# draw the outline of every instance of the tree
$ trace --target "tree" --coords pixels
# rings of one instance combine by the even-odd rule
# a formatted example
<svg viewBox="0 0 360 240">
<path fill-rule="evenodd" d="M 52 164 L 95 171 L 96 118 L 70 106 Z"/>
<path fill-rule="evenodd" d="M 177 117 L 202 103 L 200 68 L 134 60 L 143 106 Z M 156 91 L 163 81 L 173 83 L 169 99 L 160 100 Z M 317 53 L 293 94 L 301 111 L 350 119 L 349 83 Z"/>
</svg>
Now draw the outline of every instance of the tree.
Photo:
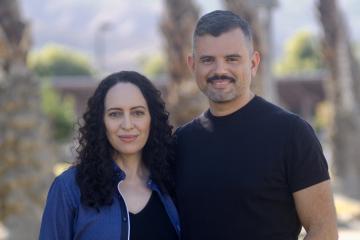
<svg viewBox="0 0 360 240">
<path fill-rule="evenodd" d="M 48 133 L 47 120 L 41 113 L 39 91 L 39 82 L 26 67 L 26 58 L 30 45 L 30 35 L 28 25 L 22 20 L 17 0 L 0 0 L 0 7 L 0 125 L 0 220 L 9 233 L 8 239 L 36 239 L 38 232 L 42 207 L 51 177 L 52 165 L 55 157 Z"/>
<path fill-rule="evenodd" d="M 260 52 L 261 56 L 261 63 L 259 66 L 258 72 L 256 76 L 252 81 L 252 89 L 255 93 L 264 97 L 274 102 L 277 102 L 278 98 L 274 81 L 272 75 L 271 66 L 272 68 L 272 55 L 271 51 L 272 47 L 272 33 L 271 29 L 272 19 L 272 10 L 277 4 L 277 0 L 223 0 L 227 8 L 245 18 L 249 23 L 251 25 L 253 36 L 254 49 Z"/>
<path fill-rule="evenodd" d="M 61 99 L 59 95 L 51 86 L 47 78 L 54 76 L 65 76 L 88 75 L 94 74 L 87 56 L 84 54 L 57 44 L 48 44 L 38 51 L 30 53 L 28 60 L 29 67 L 38 77 L 45 78 L 41 83 L 41 104 L 43 112 L 49 120 L 51 130 L 51 134 L 54 140 L 61 142 L 68 140 L 71 135 L 72 136 L 75 117 L 74 108 L 74 100 L 70 96 L 66 96 Z"/>
<path fill-rule="evenodd" d="M 172 81 L 179 83 L 179 82 L 186 81 L 191 79 L 191 74 L 187 66 L 186 60 L 189 53 L 191 53 L 192 41 L 191 43 L 193 29 L 198 17 L 198 8 L 194 4 L 192 0 L 165 0 L 165 12 L 160 25 L 161 30 L 166 40 L 165 46 L 167 58 L 167 62 L 170 76 Z"/>
<path fill-rule="evenodd" d="M 153 54 L 149 56 L 143 56 L 139 59 L 139 63 L 142 68 L 145 75 L 151 78 L 157 78 L 166 73 L 166 63 L 165 56 L 162 55 L 164 54 Z"/>
<path fill-rule="evenodd" d="M 198 9 L 195 5 L 192 0 L 165 0 L 165 10 L 160 27 L 166 41 L 165 46 L 166 60 L 170 81 L 167 87 L 166 92 L 167 105 L 171 113 L 171 120 L 175 125 L 179 125 L 188 121 L 205 109 L 206 101 L 199 91 L 194 81 L 191 81 L 191 74 L 187 64 L 187 56 L 191 54 L 192 40 L 192 33 L 198 17 Z M 186 108 L 180 110 L 179 106 L 186 106 Z"/>
<path fill-rule="evenodd" d="M 355 45 L 354 49 L 355 47 L 355 54 L 357 61 L 360 61 L 360 42 L 356 42 Z"/>
<path fill-rule="evenodd" d="M 92 75 L 94 71 L 93 70 L 87 56 L 75 50 L 59 45 L 54 44 L 50 44 L 45 46 L 40 50 L 36 52 L 31 53 L 29 57 L 29 66 L 37 75 L 42 77 L 53 76 L 65 76 L 72 75 L 70 76 L 81 75 Z"/>
<path fill-rule="evenodd" d="M 327 84 L 327 92 L 334 109 L 334 117 L 332 123 L 332 149 L 336 175 L 346 188 L 342 188 L 348 193 L 360 197 L 360 191 L 359 187 L 360 181 L 360 153 L 359 149 L 360 143 L 360 78 L 359 65 L 355 58 L 350 44 L 350 40 L 345 19 L 338 7 L 337 0 L 318 0 L 318 10 L 320 14 L 320 21 L 322 25 L 324 34 L 323 45 L 323 53 L 330 75 Z"/>
<path fill-rule="evenodd" d="M 42 110 L 49 120 L 49 122 L 51 129 L 51 134 L 52 138 L 58 142 L 63 142 L 68 141 L 73 134 L 75 121 L 75 104 L 74 99 L 70 96 L 64 96 L 62 99 L 59 94 L 52 87 L 49 81 L 43 81 L 41 84 L 41 102 Z"/>
<path fill-rule="evenodd" d="M 278 75 L 295 74 L 307 72 L 312 72 L 317 71 L 323 68 L 323 64 L 321 54 L 321 50 L 320 43 L 317 37 L 306 31 L 300 31 L 295 34 L 292 38 L 287 41 L 285 48 L 285 53 L 281 60 L 277 63 L 275 71 Z"/>
</svg>

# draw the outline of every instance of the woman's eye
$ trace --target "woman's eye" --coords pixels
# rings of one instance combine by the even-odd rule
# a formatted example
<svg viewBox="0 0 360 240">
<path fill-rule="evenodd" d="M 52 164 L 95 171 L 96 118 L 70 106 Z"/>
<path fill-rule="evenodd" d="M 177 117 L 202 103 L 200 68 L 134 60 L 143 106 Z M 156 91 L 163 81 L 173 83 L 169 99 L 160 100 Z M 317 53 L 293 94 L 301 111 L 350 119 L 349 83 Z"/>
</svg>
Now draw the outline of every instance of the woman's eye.
<svg viewBox="0 0 360 240">
<path fill-rule="evenodd" d="M 139 117 L 145 115 L 145 112 L 143 111 L 134 111 L 133 114 L 134 116 Z"/>
<path fill-rule="evenodd" d="M 109 115 L 110 117 L 115 118 L 122 116 L 121 115 L 121 113 L 119 112 L 110 112 Z"/>
</svg>

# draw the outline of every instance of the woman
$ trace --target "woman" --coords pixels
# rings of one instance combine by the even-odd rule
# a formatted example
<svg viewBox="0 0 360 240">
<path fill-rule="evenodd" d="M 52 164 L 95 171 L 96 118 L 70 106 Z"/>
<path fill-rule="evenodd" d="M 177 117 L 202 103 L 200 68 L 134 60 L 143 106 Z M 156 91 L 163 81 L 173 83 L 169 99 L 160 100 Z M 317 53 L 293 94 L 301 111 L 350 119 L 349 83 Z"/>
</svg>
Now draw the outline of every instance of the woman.
<svg viewBox="0 0 360 240">
<path fill-rule="evenodd" d="M 93 96 L 89 99 L 87 112 L 84 114 L 82 127 L 80 128 L 77 164 L 56 178 L 50 188 L 41 226 L 40 235 L 41 240 L 65 240 L 72 239 L 81 240 L 104 239 L 108 240 L 143 239 L 178 239 L 180 230 L 177 211 L 167 191 L 172 185 L 169 169 L 169 162 L 173 157 L 172 147 L 171 127 L 168 123 L 168 114 L 159 92 L 147 78 L 135 72 L 124 71 L 107 76 L 98 86 Z"/>
</svg>

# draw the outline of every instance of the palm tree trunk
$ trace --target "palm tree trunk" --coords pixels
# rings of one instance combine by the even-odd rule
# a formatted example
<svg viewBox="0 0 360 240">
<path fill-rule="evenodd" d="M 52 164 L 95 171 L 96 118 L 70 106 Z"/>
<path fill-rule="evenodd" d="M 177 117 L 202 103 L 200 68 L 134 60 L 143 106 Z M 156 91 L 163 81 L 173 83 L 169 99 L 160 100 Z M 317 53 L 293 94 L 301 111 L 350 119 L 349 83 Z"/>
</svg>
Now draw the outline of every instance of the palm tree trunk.
<svg viewBox="0 0 360 240">
<path fill-rule="evenodd" d="M 253 35 L 254 49 L 259 51 L 261 54 L 261 61 L 256 78 L 253 79 L 251 88 L 256 94 L 264 97 L 273 102 L 278 102 L 278 97 L 276 87 L 272 74 L 271 65 L 272 67 L 272 54 L 271 49 L 273 49 L 272 42 L 272 32 L 271 28 L 272 18 L 272 8 L 276 6 L 277 1 L 273 0 L 224 0 L 226 7 L 230 10 L 245 18 L 251 26 L 253 31 Z"/>
<path fill-rule="evenodd" d="M 360 181 L 360 153 L 359 149 L 360 143 L 360 82 L 359 65 L 356 60 L 351 49 L 350 40 L 347 25 L 344 17 L 337 5 L 337 0 L 318 0 L 318 10 L 320 14 L 320 21 L 322 25 L 324 33 L 323 46 L 323 54 L 327 63 L 330 74 L 329 80 L 327 86 L 327 93 L 334 109 L 334 118 L 332 124 L 332 131 L 331 135 L 332 141 L 333 159 L 336 173 L 346 192 L 358 197 L 360 197 L 360 191 L 359 187 Z"/>
<path fill-rule="evenodd" d="M 206 99 L 202 96 L 197 88 L 195 81 L 192 81 L 192 77 L 189 69 L 187 65 L 187 57 L 192 51 L 192 35 L 194 27 L 198 18 L 198 9 L 195 5 L 192 0 L 165 0 L 165 12 L 160 25 L 165 41 L 165 50 L 167 58 L 167 66 L 170 80 L 168 84 L 166 97 L 169 110 L 171 113 L 171 120 L 173 124 L 178 125 L 187 122 L 206 108 Z"/>
<path fill-rule="evenodd" d="M 53 158 L 52 149 L 49 143 L 47 121 L 42 115 L 40 107 L 39 88 L 39 82 L 31 74 L 26 66 L 26 58 L 30 45 L 29 27 L 21 18 L 17 0 L 0 0 L 0 128 L 0 220 L 8 232 L 8 239 L 37 239 L 41 214 L 46 192 L 51 176 Z"/>
</svg>

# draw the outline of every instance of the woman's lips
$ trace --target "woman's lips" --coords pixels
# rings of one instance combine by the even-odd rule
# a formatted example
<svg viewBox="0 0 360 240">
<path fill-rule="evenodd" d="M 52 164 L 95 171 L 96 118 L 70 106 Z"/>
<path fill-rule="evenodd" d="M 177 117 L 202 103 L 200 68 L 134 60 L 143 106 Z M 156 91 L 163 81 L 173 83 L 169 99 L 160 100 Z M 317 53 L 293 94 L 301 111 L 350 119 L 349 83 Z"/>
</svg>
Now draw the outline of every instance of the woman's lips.
<svg viewBox="0 0 360 240">
<path fill-rule="evenodd" d="M 122 140 L 121 141 L 128 143 L 135 141 L 137 137 L 137 135 L 121 135 L 118 137 Z"/>
</svg>

